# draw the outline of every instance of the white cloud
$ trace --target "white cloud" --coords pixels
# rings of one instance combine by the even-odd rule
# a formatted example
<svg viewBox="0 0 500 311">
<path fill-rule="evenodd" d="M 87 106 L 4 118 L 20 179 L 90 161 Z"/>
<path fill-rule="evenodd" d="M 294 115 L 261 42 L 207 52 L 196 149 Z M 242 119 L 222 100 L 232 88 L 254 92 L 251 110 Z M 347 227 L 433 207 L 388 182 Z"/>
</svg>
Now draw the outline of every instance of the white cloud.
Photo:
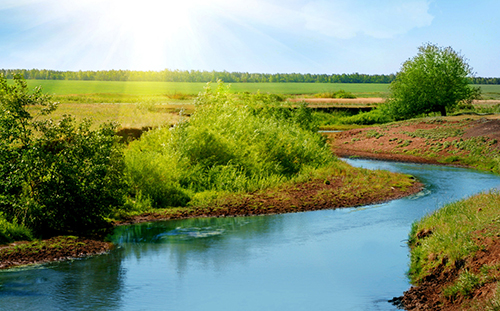
<svg viewBox="0 0 500 311">
<path fill-rule="evenodd" d="M 311 1 L 304 6 L 304 12 L 305 28 L 311 31 L 316 31 L 322 34 L 332 37 L 345 39 L 355 37 L 356 35 L 363 34 L 376 38 L 389 38 L 406 33 L 414 28 L 421 27 L 430 26 L 434 16 L 429 14 L 429 2 L 424 0 L 393 1 L 328 1 L 320 0 L 318 1 Z"/>
<path fill-rule="evenodd" d="M 300 35 L 307 36 L 319 34 L 342 39 L 352 38 L 358 35 L 365 35 L 376 38 L 389 38 L 406 33 L 414 28 L 430 26 L 434 18 L 429 12 L 429 0 L 423 0 L 297 0 L 264 0 L 242 1 L 214 0 L 205 8 L 213 14 L 226 17 L 240 24 L 250 25 L 256 27 L 265 26 Z"/>
</svg>

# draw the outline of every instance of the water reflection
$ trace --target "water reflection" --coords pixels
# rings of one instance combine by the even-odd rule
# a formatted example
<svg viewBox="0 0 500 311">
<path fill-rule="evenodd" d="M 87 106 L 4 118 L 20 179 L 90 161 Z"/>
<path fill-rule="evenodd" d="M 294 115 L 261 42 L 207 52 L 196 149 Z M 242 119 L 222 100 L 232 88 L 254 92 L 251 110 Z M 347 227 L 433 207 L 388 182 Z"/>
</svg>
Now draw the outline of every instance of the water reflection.
<svg viewBox="0 0 500 311">
<path fill-rule="evenodd" d="M 271 232 L 277 233 L 284 229 L 280 215 L 274 215 L 277 217 L 267 217 L 261 216 L 249 217 L 203 218 L 170 221 L 119 227 L 110 238 L 115 243 L 123 246 L 125 256 L 132 257 L 138 261 L 142 258 L 159 254 L 164 258 L 168 258 L 169 264 L 173 266 L 178 273 L 182 273 L 188 265 L 188 262 L 195 263 L 218 270 L 225 266 L 231 261 L 245 262 L 247 257 L 251 257 L 248 249 L 255 238 L 264 241 L 260 241 L 263 245 L 274 242 L 266 241 L 265 236 Z M 226 256 L 229 251 L 232 256 Z"/>
<path fill-rule="evenodd" d="M 119 309 L 123 277 L 125 272 L 121 268 L 122 256 L 123 252 L 116 250 L 110 254 L 87 259 L 6 270 L 0 273 L 0 310 L 100 310 Z"/>
<path fill-rule="evenodd" d="M 412 174 L 427 184 L 424 191 L 408 198 L 365 207 L 279 215 L 226 218 L 204 218 L 172 221 L 119 227 L 110 238 L 120 247 L 110 254 L 89 259 L 48 265 L 36 268 L 0 272 L 0 309 L 53 310 L 285 310 L 396 310 L 387 300 L 399 295 L 410 286 L 405 276 L 408 263 L 408 252 L 405 241 L 412 222 L 445 203 L 500 185 L 500 177 L 464 169 L 362 160 L 347 160 L 353 165 L 376 169 L 384 169 Z"/>
</svg>

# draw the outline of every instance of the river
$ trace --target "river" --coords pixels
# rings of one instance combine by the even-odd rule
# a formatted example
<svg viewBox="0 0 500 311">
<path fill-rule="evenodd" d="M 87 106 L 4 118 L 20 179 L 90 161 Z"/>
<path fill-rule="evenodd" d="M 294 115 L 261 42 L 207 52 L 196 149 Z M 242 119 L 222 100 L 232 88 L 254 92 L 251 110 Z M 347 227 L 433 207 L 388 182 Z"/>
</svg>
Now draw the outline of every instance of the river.
<svg viewBox="0 0 500 311">
<path fill-rule="evenodd" d="M 388 300 L 403 293 L 410 286 L 406 276 L 409 260 L 409 253 L 406 241 L 412 222 L 445 204 L 500 185 L 500 176 L 461 168 L 365 160 L 347 160 L 351 165 L 374 169 L 384 169 L 414 175 L 426 185 L 423 191 L 415 195 L 386 203 L 361 207 L 266 216 L 188 219 L 119 227 L 110 238 L 119 246 L 109 254 L 80 260 L 13 269 L 0 272 L 0 310 L 244 310 L 397 310 Z"/>
</svg>

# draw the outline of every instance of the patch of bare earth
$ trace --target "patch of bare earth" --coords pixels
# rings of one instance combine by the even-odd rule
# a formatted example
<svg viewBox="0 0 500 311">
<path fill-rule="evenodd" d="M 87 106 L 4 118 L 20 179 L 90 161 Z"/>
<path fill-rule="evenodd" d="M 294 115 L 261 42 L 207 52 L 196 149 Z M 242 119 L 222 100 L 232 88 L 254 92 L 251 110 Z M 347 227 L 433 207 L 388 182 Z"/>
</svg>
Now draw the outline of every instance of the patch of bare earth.
<svg viewBox="0 0 500 311">
<path fill-rule="evenodd" d="M 338 133 L 329 133 L 328 135 L 332 143 L 332 148 L 335 154 L 341 157 L 355 157 L 407 162 L 435 164 L 444 164 L 446 159 L 454 155 L 467 156 L 468 152 L 451 145 L 453 141 L 481 136 L 491 140 L 495 139 L 500 140 L 500 120 L 496 119 L 476 118 L 450 118 L 435 122 L 428 120 L 398 123 L 385 126 L 356 129 Z M 423 130 L 434 130 L 444 128 L 451 132 L 454 130 L 463 131 L 459 134 L 435 139 L 415 136 L 408 134 Z M 451 144 L 445 148 L 435 148 L 435 143 L 443 144 L 447 142 Z M 491 142 L 492 147 L 500 146 L 497 142 Z M 452 161 L 449 164 L 461 165 Z"/>
</svg>

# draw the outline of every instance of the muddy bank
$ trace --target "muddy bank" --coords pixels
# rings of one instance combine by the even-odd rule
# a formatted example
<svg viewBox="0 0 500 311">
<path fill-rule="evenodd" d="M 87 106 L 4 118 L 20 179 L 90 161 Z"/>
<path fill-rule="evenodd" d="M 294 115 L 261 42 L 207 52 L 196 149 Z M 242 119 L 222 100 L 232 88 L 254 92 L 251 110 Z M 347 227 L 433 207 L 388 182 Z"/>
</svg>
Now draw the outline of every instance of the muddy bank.
<svg viewBox="0 0 500 311">
<path fill-rule="evenodd" d="M 453 264 L 451 268 L 445 268 L 446 262 L 442 261 L 439 264 L 425 280 L 418 286 L 413 286 L 400 297 L 396 299 L 400 306 L 406 310 L 452 311 L 461 310 L 498 310 L 499 306 L 496 301 L 498 301 L 498 290 L 500 278 L 500 272 L 498 268 L 500 264 L 500 238 L 498 234 L 494 235 L 489 234 L 485 235 L 481 232 L 477 232 L 475 243 L 480 248 L 473 257 L 470 257 L 463 261 L 459 261 Z M 443 294 L 444 289 L 455 284 L 461 273 L 467 271 L 475 275 L 482 275 L 485 267 L 489 268 L 488 276 L 475 288 L 468 294 L 464 296 L 460 295 L 453 298 L 446 298 Z"/>
<path fill-rule="evenodd" d="M 56 237 L 42 241 L 24 242 L 15 242 L 8 245 L 0 246 L 0 269 L 5 269 L 30 264 L 38 264 L 56 261 L 68 260 L 106 253 L 114 247 L 111 243 L 92 239 L 76 237 Z"/>
<path fill-rule="evenodd" d="M 362 189 L 346 182 L 342 176 L 331 177 L 325 180 L 316 180 L 284 188 L 277 192 L 263 192 L 230 198 L 220 203 L 217 207 L 199 208 L 167 209 L 163 212 L 145 214 L 121 220 L 115 225 L 121 225 L 153 221 L 199 217 L 231 217 L 300 212 L 348 207 L 353 207 L 378 203 L 401 198 L 419 192 L 423 185 L 417 181 L 413 181 L 412 185 L 405 187 L 398 186 L 398 181 L 389 181 L 376 189 Z"/>
<path fill-rule="evenodd" d="M 482 160 L 487 160 L 499 153 L 500 149 L 500 120 L 492 118 L 476 117 L 451 117 L 447 118 L 433 118 L 395 123 L 378 127 L 356 129 L 338 133 L 327 133 L 332 145 L 332 149 L 335 154 L 342 157 L 357 157 L 383 160 L 471 167 L 488 170 L 488 167 L 481 167 Z M 470 161 L 474 157 L 475 161 Z"/>
</svg>

